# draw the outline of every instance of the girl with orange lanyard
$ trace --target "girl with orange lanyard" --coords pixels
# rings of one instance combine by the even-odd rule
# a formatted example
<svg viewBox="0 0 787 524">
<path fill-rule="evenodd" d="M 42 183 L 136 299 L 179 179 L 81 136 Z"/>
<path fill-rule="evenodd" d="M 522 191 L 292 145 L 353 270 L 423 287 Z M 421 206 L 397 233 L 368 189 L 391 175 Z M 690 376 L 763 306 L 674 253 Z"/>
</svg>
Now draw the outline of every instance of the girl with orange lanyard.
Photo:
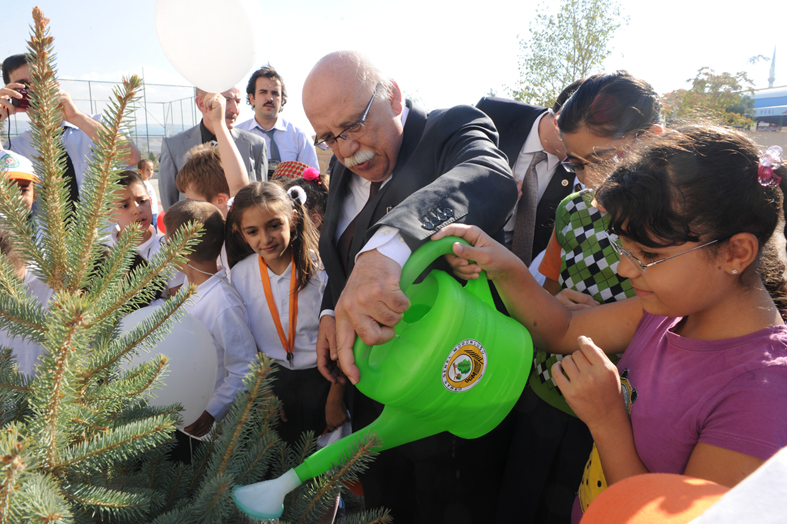
<svg viewBox="0 0 787 524">
<path fill-rule="evenodd" d="M 276 183 L 258 182 L 246 186 L 237 193 L 227 217 L 226 248 L 231 272 L 231 281 L 246 303 L 250 329 L 260 350 L 275 360 L 279 367 L 272 391 L 283 403 L 282 420 L 277 432 L 289 444 L 297 443 L 304 431 L 312 430 L 317 435 L 338 425 L 346 419 L 346 412 L 342 406 L 342 391 L 336 391 L 330 395 L 331 403 L 327 404 L 332 385 L 318 372 L 315 351 L 319 322 L 319 312 L 327 280 L 318 255 L 318 235 L 305 210 L 306 194 L 299 186 L 286 191 Z"/>
</svg>

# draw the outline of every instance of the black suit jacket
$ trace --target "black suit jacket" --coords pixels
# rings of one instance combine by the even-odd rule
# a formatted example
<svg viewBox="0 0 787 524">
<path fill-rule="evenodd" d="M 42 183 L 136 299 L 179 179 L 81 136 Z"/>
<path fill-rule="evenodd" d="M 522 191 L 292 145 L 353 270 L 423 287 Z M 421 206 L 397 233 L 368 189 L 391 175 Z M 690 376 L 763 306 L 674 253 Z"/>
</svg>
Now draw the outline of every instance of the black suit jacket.
<svg viewBox="0 0 787 524">
<path fill-rule="evenodd" d="M 474 224 L 491 234 L 500 231 L 512 213 L 516 198 L 516 187 L 505 157 L 497 147 L 497 133 L 488 117 L 474 107 L 462 106 L 426 113 L 408 100 L 409 113 L 405 124 L 403 141 L 391 179 L 378 193 L 357 219 L 354 237 L 350 249 L 349 273 L 354 265 L 354 258 L 379 227 L 385 225 L 398 229 L 409 247 L 414 250 L 424 243 L 439 229 L 453 222 Z M 323 303 L 323 309 L 333 309 L 346 283 L 348 275 L 344 270 L 337 247 L 337 227 L 352 172 L 337 162 L 332 178 L 320 242 L 320 252 L 329 280 Z"/>
<path fill-rule="evenodd" d="M 509 167 L 513 167 L 536 119 L 547 110 L 541 107 L 534 106 L 508 99 L 485 97 L 478 102 L 477 107 L 483 111 L 493 120 L 500 136 L 499 141 L 499 148 L 508 156 Z M 564 198 L 573 192 L 574 174 L 567 172 L 560 163 L 551 178 L 549 183 L 536 209 L 535 222 L 536 228 L 532 253 L 534 257 L 546 248 L 552 234 L 557 207 Z"/>
</svg>

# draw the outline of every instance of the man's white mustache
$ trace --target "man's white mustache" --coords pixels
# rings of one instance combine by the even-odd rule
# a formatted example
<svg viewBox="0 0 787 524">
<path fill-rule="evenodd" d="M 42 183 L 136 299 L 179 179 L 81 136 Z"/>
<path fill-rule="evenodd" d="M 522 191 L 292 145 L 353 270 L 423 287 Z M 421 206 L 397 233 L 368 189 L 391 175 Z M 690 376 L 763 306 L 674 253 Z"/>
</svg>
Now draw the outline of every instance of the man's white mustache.
<svg viewBox="0 0 787 524">
<path fill-rule="evenodd" d="M 375 155 L 372 151 L 363 149 L 358 151 L 355 155 L 344 159 L 344 165 L 349 169 L 351 169 L 357 165 L 361 164 L 372 159 Z"/>
</svg>

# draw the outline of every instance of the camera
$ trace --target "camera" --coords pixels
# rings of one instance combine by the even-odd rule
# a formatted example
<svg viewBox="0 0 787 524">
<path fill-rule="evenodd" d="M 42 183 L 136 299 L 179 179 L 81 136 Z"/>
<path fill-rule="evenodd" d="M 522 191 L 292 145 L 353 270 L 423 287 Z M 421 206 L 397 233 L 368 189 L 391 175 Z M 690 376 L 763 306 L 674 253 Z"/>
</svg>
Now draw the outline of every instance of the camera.
<svg viewBox="0 0 787 524">
<path fill-rule="evenodd" d="M 15 98 L 11 98 L 12 105 L 21 109 L 26 109 L 30 107 L 29 94 L 29 88 L 20 88 L 15 90 L 22 94 L 22 99 Z"/>
</svg>

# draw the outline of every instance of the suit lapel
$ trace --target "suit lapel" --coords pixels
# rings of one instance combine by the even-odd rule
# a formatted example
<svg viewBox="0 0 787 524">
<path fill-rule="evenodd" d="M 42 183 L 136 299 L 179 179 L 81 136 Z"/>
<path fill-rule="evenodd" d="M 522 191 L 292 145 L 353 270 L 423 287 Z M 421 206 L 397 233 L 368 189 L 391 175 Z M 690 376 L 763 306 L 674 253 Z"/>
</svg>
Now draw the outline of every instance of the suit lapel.
<svg viewBox="0 0 787 524">
<path fill-rule="evenodd" d="M 392 191 L 399 178 L 407 176 L 407 163 L 420 142 L 427 120 L 427 114 L 407 99 L 406 106 L 410 109 L 405 126 L 403 139 L 391 180 L 379 190 L 376 196 L 360 214 L 356 223 L 355 234 L 350 248 L 351 258 L 348 268 L 351 272 L 354 265 L 354 257 L 367 242 L 371 236 L 368 229 L 388 211 L 381 206 L 385 203 L 397 204 L 400 202 L 390 202 L 391 198 L 386 198 L 386 194 Z"/>
</svg>

